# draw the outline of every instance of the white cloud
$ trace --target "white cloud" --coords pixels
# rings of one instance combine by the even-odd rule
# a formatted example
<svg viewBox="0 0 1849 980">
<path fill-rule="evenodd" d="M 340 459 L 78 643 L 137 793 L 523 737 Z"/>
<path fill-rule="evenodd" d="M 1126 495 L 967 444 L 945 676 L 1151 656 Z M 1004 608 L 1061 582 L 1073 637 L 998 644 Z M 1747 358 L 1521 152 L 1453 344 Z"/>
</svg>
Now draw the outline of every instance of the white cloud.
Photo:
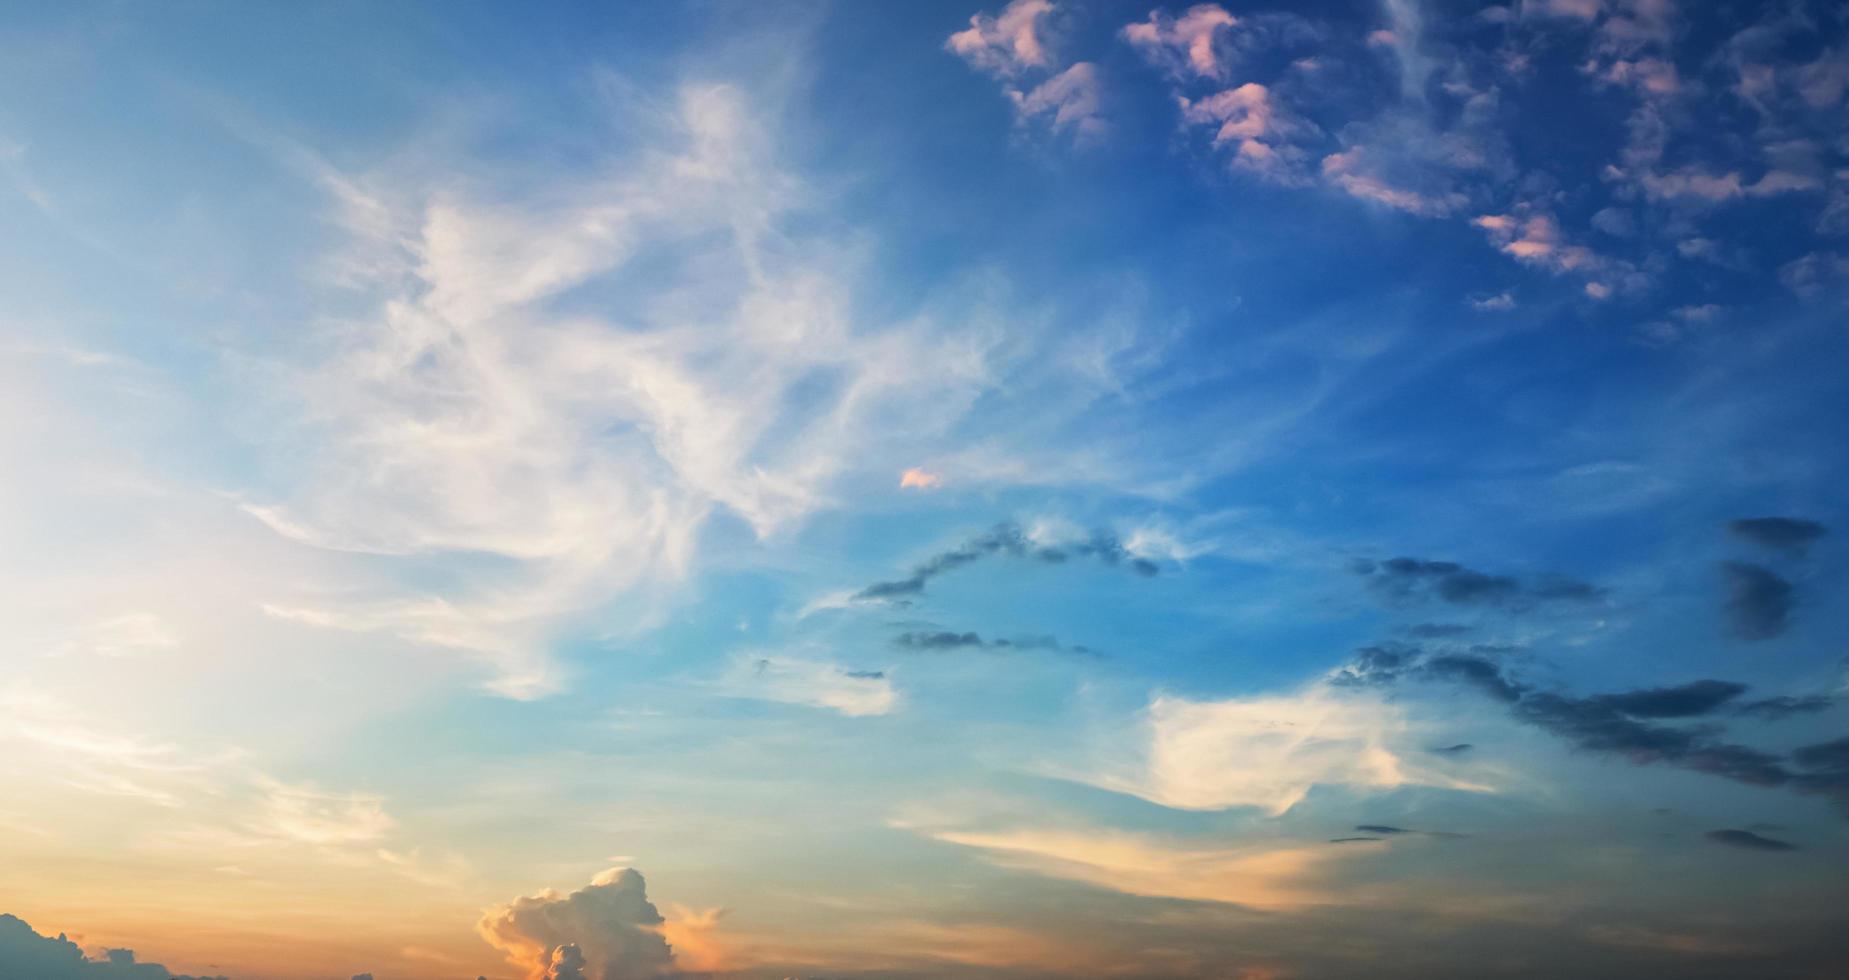
<svg viewBox="0 0 1849 980">
<path fill-rule="evenodd" d="M 614 868 L 597 875 L 590 884 L 566 896 L 551 889 L 489 909 L 476 926 L 479 934 L 530 980 L 562 980 L 570 976 L 592 980 L 648 980 L 675 973 L 674 954 L 660 932 L 665 920 L 647 897 L 644 877 L 631 868 Z"/>
<path fill-rule="evenodd" d="M 1141 755 L 1131 767 L 1091 774 L 1086 781 L 1178 809 L 1207 810 L 1255 806 L 1275 815 L 1289 811 L 1315 787 L 1321 785 L 1384 789 L 1405 785 L 1427 785 L 1482 790 L 1420 766 L 1409 760 L 1401 745 L 1417 737 L 1417 730 L 1399 708 L 1368 693 L 1344 691 L 1316 684 L 1294 694 L 1204 702 L 1162 695 L 1151 702 L 1143 720 Z"/>
<path fill-rule="evenodd" d="M 496 669 L 495 690 L 530 697 L 558 686 L 545 649 L 560 620 L 635 588 L 670 583 L 686 572 L 699 526 L 721 510 L 771 536 L 831 502 L 829 487 L 882 436 L 887 418 L 909 418 L 925 433 L 959 412 L 986 377 L 981 348 L 913 324 L 872 330 L 853 323 L 842 275 L 854 258 L 824 241 L 785 241 L 773 229 L 800 194 L 770 161 L 766 138 L 736 90 L 686 89 L 657 141 L 673 150 L 644 153 L 607 173 L 569 179 L 532 200 L 477 201 L 445 189 L 424 206 L 412 283 L 383 297 L 376 317 L 341 325 L 330 339 L 337 354 L 308 372 L 278 366 L 299 411 L 291 445 L 292 488 L 245 507 L 282 536 L 318 547 L 390 556 L 449 555 L 464 574 L 455 590 L 354 601 L 275 601 L 268 610 L 296 622 L 391 635 L 468 652 Z M 642 247 L 666 263 L 630 301 L 602 316 L 551 311 L 544 301 L 620 271 Z M 1080 93 L 1047 94 L 1045 110 L 1072 126 Z"/>
<path fill-rule="evenodd" d="M 772 654 L 746 654 L 737 658 L 721 683 L 723 693 L 735 696 L 829 709 L 850 717 L 887 715 L 896 708 L 900 698 L 890 679 L 881 671 L 855 671 L 830 662 Z"/>
</svg>

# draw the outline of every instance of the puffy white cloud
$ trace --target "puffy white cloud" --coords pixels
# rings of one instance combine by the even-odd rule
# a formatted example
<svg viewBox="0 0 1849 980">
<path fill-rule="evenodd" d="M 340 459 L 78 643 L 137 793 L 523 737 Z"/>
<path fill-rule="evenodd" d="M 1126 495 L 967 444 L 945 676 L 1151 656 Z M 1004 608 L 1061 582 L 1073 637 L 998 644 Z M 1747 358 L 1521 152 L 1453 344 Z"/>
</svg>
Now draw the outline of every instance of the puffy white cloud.
<svg viewBox="0 0 1849 980">
<path fill-rule="evenodd" d="M 666 921 L 647 897 L 644 877 L 632 868 L 614 868 L 597 875 L 590 884 L 568 895 L 550 889 L 488 910 L 477 924 L 477 932 L 530 980 L 641 980 L 677 974 L 674 954 L 661 932 Z"/>
</svg>

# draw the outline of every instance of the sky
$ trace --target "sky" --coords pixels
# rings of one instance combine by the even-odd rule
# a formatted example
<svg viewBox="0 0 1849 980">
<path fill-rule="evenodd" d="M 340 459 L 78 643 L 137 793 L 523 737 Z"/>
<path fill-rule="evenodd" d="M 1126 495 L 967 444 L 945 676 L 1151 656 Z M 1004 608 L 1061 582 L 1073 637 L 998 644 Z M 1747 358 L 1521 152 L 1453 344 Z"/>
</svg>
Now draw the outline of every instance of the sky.
<svg viewBox="0 0 1849 980">
<path fill-rule="evenodd" d="M 913 978 L 1839 977 L 1849 959 L 1849 438 L 1849 6 L 1817 0 L 1377 0 L 1175 5 L 1086 1 L 146 4 L 0 3 L 0 980 Z"/>
</svg>

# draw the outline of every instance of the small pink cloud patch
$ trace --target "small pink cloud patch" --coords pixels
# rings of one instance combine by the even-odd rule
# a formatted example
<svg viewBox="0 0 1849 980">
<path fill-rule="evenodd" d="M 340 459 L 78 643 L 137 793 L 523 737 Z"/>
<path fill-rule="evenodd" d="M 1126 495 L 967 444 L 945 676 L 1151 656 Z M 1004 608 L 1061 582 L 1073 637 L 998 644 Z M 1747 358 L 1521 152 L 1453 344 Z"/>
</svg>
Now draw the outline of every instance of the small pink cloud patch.
<svg viewBox="0 0 1849 980">
<path fill-rule="evenodd" d="M 940 475 L 923 469 L 914 467 L 905 470 L 901 476 L 900 485 L 901 489 L 933 489 L 941 485 L 942 479 Z"/>
</svg>

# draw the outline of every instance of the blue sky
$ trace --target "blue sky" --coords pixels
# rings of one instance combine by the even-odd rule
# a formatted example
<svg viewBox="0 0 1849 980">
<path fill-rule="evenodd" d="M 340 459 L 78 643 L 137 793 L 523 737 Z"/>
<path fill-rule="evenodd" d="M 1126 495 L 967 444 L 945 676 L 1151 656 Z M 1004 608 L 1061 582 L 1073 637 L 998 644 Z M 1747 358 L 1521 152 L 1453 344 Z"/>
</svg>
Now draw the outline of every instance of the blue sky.
<svg viewBox="0 0 1849 980">
<path fill-rule="evenodd" d="M 0 969 L 53 977 L 864 977 L 1823 976 L 1840 961 L 1849 778 L 1844 519 L 1849 199 L 1844 11 L 1828 5 L 1559 0 L 1176 6 L 1019 0 L 1009 4 L 356 5 L 13 5 L 0 25 L 0 625 L 6 637 L 0 730 Z"/>
</svg>

